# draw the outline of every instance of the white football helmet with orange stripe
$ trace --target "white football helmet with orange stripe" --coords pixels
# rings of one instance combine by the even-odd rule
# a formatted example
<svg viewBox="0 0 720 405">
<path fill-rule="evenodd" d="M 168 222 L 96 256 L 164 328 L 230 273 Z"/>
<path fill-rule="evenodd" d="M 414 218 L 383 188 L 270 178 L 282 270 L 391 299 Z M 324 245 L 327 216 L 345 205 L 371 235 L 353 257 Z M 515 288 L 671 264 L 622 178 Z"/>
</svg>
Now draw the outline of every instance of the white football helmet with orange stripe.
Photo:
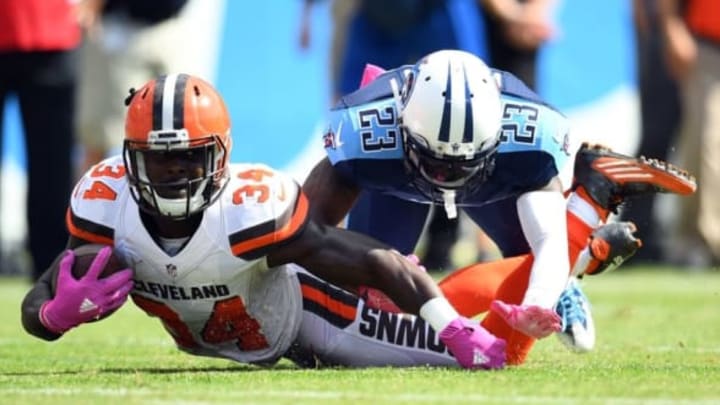
<svg viewBox="0 0 720 405">
<path fill-rule="evenodd" d="M 229 114 L 221 96 L 210 84 L 199 78 L 185 74 L 172 74 L 152 80 L 136 91 L 132 90 L 127 102 L 128 110 L 126 118 L 123 157 L 133 197 L 145 212 L 175 219 L 183 219 L 201 211 L 213 203 L 227 182 L 227 163 L 231 147 Z"/>
</svg>

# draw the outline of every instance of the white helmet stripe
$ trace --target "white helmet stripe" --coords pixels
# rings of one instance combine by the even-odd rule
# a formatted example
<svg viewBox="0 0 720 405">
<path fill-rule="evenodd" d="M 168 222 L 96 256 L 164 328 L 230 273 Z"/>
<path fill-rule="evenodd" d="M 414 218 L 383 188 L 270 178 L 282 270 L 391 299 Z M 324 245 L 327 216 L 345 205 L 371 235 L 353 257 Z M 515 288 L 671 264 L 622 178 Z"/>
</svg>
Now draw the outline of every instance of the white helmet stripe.
<svg viewBox="0 0 720 405">
<path fill-rule="evenodd" d="M 175 99 L 175 87 L 178 76 L 177 74 L 168 74 L 165 78 L 162 90 L 162 113 L 161 130 L 169 130 L 173 129 L 173 118 Z"/>
</svg>

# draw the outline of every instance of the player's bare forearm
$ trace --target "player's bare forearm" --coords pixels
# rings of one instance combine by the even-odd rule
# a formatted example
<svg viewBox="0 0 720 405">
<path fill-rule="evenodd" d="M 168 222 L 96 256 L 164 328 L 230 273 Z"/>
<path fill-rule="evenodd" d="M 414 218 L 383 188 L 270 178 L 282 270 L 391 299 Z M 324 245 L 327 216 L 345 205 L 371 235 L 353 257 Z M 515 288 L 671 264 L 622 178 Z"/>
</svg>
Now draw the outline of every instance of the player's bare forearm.
<svg viewBox="0 0 720 405">
<path fill-rule="evenodd" d="M 379 289 L 389 296 L 400 308 L 410 313 L 417 314 L 421 306 L 430 299 L 443 295 L 431 277 L 425 273 L 403 256 L 380 242 L 366 236 L 339 228 L 310 223 L 302 235 L 289 244 L 268 256 L 268 265 L 272 266 L 289 262 L 294 262 L 327 281 L 340 286 L 356 287 L 362 285 Z"/>
<path fill-rule="evenodd" d="M 327 158 L 323 158 L 313 169 L 303 185 L 303 190 L 307 197 L 310 203 L 310 215 L 312 219 L 321 224 L 334 225 L 338 225 L 351 209 L 358 197 L 359 193 L 359 189 L 353 184 L 342 178 L 333 167 Z"/>
</svg>

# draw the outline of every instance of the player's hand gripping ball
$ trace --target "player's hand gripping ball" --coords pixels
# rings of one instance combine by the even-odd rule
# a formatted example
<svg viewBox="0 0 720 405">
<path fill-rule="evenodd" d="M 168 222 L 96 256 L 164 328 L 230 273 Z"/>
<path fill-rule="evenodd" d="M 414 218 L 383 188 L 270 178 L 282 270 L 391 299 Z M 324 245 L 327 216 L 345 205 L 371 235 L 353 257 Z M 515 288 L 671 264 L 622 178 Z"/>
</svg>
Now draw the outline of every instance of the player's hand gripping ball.
<svg viewBox="0 0 720 405">
<path fill-rule="evenodd" d="M 87 245 L 71 250 L 67 250 L 61 253 L 51 267 L 52 274 L 51 283 L 53 298 L 42 305 L 39 314 L 41 322 L 48 330 L 61 334 L 80 324 L 101 319 L 111 314 L 124 303 L 133 287 L 133 272 L 113 252 L 111 246 L 95 245 Z"/>
<path fill-rule="evenodd" d="M 87 273 L 100 250 L 108 245 L 100 244 L 89 244 L 77 247 L 73 250 L 75 257 L 71 272 L 72 276 L 77 280 L 82 279 Z M 123 270 L 128 269 L 128 267 L 116 254 L 111 253 L 108 258 L 106 263 L 99 275 L 97 279 L 103 279 Z M 64 254 L 60 254 L 52 265 L 53 267 L 52 288 L 53 296 L 56 292 L 57 280 L 59 272 L 59 267 Z"/>
</svg>

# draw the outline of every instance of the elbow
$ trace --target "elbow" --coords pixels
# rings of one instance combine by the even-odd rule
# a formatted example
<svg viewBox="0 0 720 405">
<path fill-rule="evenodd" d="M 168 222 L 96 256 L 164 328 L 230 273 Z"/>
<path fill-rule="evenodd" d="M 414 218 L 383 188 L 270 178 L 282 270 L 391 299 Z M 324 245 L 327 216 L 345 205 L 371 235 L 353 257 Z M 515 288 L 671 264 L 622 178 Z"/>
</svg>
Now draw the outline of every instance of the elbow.
<svg viewBox="0 0 720 405">
<path fill-rule="evenodd" d="M 60 338 L 63 334 L 58 334 L 50 331 L 41 323 L 39 316 L 39 307 L 26 299 L 22 304 L 21 311 L 21 322 L 24 329 L 27 333 L 40 339 L 47 341 L 54 341 Z"/>
<path fill-rule="evenodd" d="M 49 341 L 54 341 L 60 338 L 62 335 L 53 333 L 45 329 L 40 322 L 37 314 L 29 314 L 23 311 L 22 316 L 22 323 L 23 327 L 27 333 L 38 338 L 42 340 Z"/>
</svg>

